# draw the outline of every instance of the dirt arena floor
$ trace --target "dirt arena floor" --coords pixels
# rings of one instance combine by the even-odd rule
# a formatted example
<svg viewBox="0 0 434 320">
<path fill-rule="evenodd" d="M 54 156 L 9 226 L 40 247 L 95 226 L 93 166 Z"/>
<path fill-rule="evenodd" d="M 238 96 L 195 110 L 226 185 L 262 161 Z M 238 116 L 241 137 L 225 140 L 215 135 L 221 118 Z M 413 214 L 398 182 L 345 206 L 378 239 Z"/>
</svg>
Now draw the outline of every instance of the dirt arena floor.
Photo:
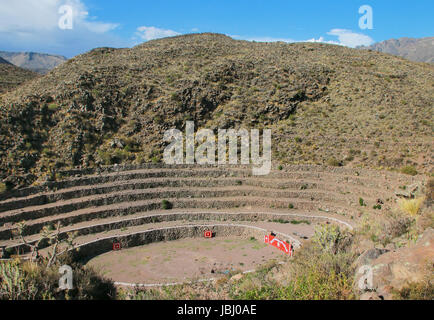
<svg viewBox="0 0 434 320">
<path fill-rule="evenodd" d="M 239 237 L 231 237 L 207 239 L 202 238 L 190 239 L 184 239 L 166 242 L 162 242 L 106 253 L 91 260 L 88 264 L 99 270 L 106 276 L 117 282 L 137 283 L 148 284 L 181 282 L 198 279 L 215 278 L 232 271 L 238 272 L 251 270 L 257 268 L 270 260 L 284 260 L 290 258 L 286 254 L 271 246 L 265 244 L 262 239 Z"/>
</svg>

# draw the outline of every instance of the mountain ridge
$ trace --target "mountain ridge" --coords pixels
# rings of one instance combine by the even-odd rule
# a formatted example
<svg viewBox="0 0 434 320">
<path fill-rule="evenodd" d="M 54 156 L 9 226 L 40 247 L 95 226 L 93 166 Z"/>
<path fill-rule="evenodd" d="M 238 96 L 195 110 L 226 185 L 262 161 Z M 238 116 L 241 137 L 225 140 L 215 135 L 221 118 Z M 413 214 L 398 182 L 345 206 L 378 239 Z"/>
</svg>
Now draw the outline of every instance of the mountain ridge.
<svg viewBox="0 0 434 320">
<path fill-rule="evenodd" d="M 4 142 L 0 155 L 0 171 L 3 176 L 31 173 L 39 177 L 61 168 L 98 166 L 107 164 L 156 162 L 161 161 L 164 147 L 163 136 L 165 130 L 173 128 L 184 130 L 186 121 L 194 120 L 197 128 L 254 128 L 258 129 L 269 128 L 273 131 L 273 161 L 281 163 L 305 163 L 343 166 L 399 169 L 405 166 L 413 166 L 422 172 L 430 172 L 433 166 L 432 149 L 434 65 L 415 63 L 386 54 L 316 43 L 256 43 L 232 39 L 220 34 L 195 34 L 150 41 L 130 49 L 98 48 L 69 60 L 45 76 L 0 96 L 0 136 Z"/>
<path fill-rule="evenodd" d="M 67 58 L 63 56 L 50 54 L 31 52 L 14 52 L 0 51 L 0 57 L 9 62 L 15 65 L 24 69 L 30 70 L 41 74 L 45 74 L 54 68 L 61 64 L 67 60 Z"/>
<path fill-rule="evenodd" d="M 391 39 L 376 43 L 370 46 L 362 46 L 357 49 L 372 50 L 380 52 L 387 53 L 405 58 L 411 61 L 418 62 L 434 63 L 434 37 L 418 38 L 408 38 L 404 37 L 397 39 Z"/>
</svg>

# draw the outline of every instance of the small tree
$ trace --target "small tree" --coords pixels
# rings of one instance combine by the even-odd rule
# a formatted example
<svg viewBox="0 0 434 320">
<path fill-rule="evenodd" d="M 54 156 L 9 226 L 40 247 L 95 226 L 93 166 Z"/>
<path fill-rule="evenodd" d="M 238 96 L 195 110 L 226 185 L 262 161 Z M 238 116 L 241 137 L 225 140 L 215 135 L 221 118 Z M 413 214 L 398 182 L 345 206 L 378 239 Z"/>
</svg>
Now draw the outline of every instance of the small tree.
<svg viewBox="0 0 434 320">
<path fill-rule="evenodd" d="M 40 246 L 43 241 L 48 241 L 51 246 L 48 252 L 48 257 L 47 270 L 57 261 L 57 259 L 61 256 L 67 252 L 75 247 L 75 240 L 77 236 L 77 232 L 71 233 L 67 233 L 67 238 L 62 240 L 60 236 L 61 230 L 61 225 L 59 221 L 55 230 L 45 225 L 40 233 L 40 238 L 36 241 L 32 243 L 26 240 L 24 236 L 24 231 L 26 227 L 25 222 L 19 223 L 17 228 L 19 236 L 24 245 L 28 246 L 31 251 L 31 261 L 36 261 L 40 258 L 39 252 Z"/>
</svg>

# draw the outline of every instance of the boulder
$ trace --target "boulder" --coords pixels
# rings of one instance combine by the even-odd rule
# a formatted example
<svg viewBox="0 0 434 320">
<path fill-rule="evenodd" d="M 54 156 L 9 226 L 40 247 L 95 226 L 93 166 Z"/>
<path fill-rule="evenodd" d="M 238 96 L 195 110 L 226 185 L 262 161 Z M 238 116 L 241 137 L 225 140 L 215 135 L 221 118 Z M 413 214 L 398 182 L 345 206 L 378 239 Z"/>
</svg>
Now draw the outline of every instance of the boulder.
<svg viewBox="0 0 434 320">
<path fill-rule="evenodd" d="M 356 261 L 356 266 L 360 268 L 361 266 L 366 265 L 370 265 L 372 261 L 376 259 L 383 254 L 389 251 L 390 250 L 384 249 L 375 248 L 367 250 L 365 252 L 360 255 Z"/>
<path fill-rule="evenodd" d="M 423 281 L 428 277 L 432 277 L 432 271 L 434 260 L 434 229 L 428 228 L 418 239 L 416 243 L 404 248 L 396 249 L 392 251 L 377 249 L 368 250 L 357 259 L 356 290 L 361 294 L 360 298 L 368 298 L 367 292 L 376 294 L 381 298 L 388 300 L 393 299 L 393 292 L 401 289 L 410 283 L 419 282 Z"/>
</svg>

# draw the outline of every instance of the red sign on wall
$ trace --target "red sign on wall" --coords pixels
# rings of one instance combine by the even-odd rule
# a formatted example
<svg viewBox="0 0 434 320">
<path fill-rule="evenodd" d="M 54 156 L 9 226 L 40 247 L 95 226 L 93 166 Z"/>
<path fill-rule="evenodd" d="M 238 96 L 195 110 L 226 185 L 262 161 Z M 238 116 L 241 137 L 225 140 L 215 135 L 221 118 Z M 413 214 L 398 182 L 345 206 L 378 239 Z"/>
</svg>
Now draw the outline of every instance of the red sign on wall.
<svg viewBox="0 0 434 320">
<path fill-rule="evenodd" d="M 113 243 L 113 250 L 116 251 L 121 250 L 121 244 L 119 243 Z"/>
<path fill-rule="evenodd" d="M 213 235 L 212 231 L 207 230 L 207 231 L 204 232 L 204 237 L 207 238 L 212 238 L 213 236 Z"/>
<path fill-rule="evenodd" d="M 264 240 L 266 244 L 269 244 L 277 248 L 285 253 L 290 255 L 291 257 L 293 254 L 293 248 L 291 244 L 287 242 L 280 240 L 274 236 L 272 235 L 267 235 Z"/>
</svg>

